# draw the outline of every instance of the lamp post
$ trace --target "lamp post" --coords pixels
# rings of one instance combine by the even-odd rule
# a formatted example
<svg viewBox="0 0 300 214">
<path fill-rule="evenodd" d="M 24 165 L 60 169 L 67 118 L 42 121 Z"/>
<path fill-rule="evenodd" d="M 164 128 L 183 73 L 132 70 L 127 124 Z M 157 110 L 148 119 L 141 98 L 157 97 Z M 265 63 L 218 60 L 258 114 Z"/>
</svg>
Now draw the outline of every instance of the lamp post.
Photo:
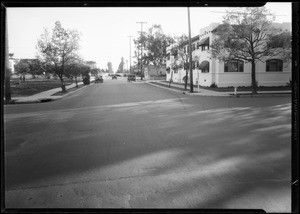
<svg viewBox="0 0 300 214">
<path fill-rule="evenodd" d="M 189 61 L 190 77 L 190 92 L 193 93 L 193 78 L 192 63 L 192 55 L 191 40 L 191 34 L 190 19 L 190 11 L 188 6 L 187 10 L 188 8 L 188 22 L 189 38 Z"/>
</svg>

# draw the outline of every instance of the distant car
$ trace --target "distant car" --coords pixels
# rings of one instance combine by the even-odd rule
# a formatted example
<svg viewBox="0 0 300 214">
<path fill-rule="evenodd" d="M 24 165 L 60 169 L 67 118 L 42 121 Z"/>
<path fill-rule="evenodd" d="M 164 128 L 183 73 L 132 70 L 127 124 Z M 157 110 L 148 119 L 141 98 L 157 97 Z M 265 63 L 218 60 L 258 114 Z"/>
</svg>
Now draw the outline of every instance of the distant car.
<svg viewBox="0 0 300 214">
<path fill-rule="evenodd" d="M 95 83 L 103 83 L 103 79 L 101 75 L 100 77 L 95 79 Z"/>
<path fill-rule="evenodd" d="M 113 74 L 112 79 L 117 79 L 117 77 L 118 76 L 114 75 Z"/>
<path fill-rule="evenodd" d="M 127 80 L 128 82 L 132 81 L 136 81 L 136 76 L 134 75 L 128 75 Z"/>
</svg>

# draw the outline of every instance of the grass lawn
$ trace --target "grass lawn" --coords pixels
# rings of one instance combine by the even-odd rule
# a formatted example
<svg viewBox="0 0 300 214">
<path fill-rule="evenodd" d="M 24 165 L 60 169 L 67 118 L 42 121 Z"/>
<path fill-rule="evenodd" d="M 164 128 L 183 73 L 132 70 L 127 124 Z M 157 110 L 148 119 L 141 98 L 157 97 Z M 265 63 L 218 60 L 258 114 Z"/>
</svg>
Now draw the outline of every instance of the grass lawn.
<svg viewBox="0 0 300 214">
<path fill-rule="evenodd" d="M 261 86 L 257 88 L 257 91 L 286 91 L 291 90 L 291 87 L 289 86 L 275 86 L 269 87 Z M 232 87 L 225 87 L 221 88 L 217 87 L 216 88 L 212 87 L 209 87 L 199 86 L 199 88 L 215 91 L 220 92 L 233 92 L 234 90 L 234 88 Z M 238 86 L 237 91 L 247 91 L 251 92 L 252 90 L 252 88 L 250 87 L 239 87 Z M 184 84 L 179 83 L 175 83 L 173 81 L 171 85 L 184 88 Z M 197 85 L 194 85 L 194 89 L 198 87 Z M 166 81 L 164 81 L 168 83 L 170 82 Z M 189 88 L 189 83 L 188 86 Z"/>
<path fill-rule="evenodd" d="M 19 79 L 11 79 L 11 96 L 14 97 L 29 96 L 45 91 L 52 89 L 61 87 L 61 83 L 59 79 L 29 79 L 24 82 L 21 83 Z M 71 84 L 76 81 L 67 79 L 66 78 L 65 83 L 66 86 Z"/>
</svg>

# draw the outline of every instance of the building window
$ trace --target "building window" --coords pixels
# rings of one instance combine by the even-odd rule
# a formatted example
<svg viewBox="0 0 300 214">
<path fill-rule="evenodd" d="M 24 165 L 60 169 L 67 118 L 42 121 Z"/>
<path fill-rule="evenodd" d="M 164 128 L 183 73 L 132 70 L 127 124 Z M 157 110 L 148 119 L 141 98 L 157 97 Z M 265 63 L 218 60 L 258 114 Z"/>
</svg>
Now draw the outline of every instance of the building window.
<svg viewBox="0 0 300 214">
<path fill-rule="evenodd" d="M 170 72 L 170 67 L 167 67 L 166 70 L 169 75 Z"/>
<path fill-rule="evenodd" d="M 201 69 L 201 73 L 209 73 L 209 62 L 207 61 L 202 61 L 200 65 L 199 66 L 200 71 Z"/>
<path fill-rule="evenodd" d="M 226 62 L 225 61 L 224 68 L 224 72 L 244 72 L 244 62 L 240 60 L 231 60 Z"/>
<path fill-rule="evenodd" d="M 266 63 L 266 71 L 283 71 L 283 61 L 278 59 L 270 59 L 272 60 L 267 60 Z"/>
<path fill-rule="evenodd" d="M 202 51 L 209 50 L 209 45 L 202 45 L 201 48 Z"/>
</svg>

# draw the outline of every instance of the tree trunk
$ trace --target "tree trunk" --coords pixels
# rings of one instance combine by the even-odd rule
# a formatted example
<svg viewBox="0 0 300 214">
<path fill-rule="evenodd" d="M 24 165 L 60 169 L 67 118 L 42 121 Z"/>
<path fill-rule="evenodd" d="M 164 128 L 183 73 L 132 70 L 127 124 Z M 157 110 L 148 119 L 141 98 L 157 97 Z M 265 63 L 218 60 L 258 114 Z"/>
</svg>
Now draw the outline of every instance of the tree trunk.
<svg viewBox="0 0 300 214">
<path fill-rule="evenodd" d="M 77 89 L 78 87 L 78 85 L 77 76 L 75 76 L 75 81 Z"/>
<path fill-rule="evenodd" d="M 62 76 L 60 74 L 59 76 L 61 83 L 62 92 L 66 92 L 66 89 L 64 81 Z"/>
<path fill-rule="evenodd" d="M 173 80 L 172 77 L 173 79 L 173 71 L 171 71 L 171 77 L 169 83 L 169 87 L 170 87 Z"/>
<path fill-rule="evenodd" d="M 252 85 L 251 83 L 252 87 L 252 94 L 257 94 L 257 89 L 256 76 L 255 61 L 252 61 L 251 64 L 251 77 Z"/>
<path fill-rule="evenodd" d="M 60 76 L 61 82 L 61 84 L 62 92 L 66 92 L 66 89 L 65 84 L 63 79 L 63 75 L 65 70 L 64 63 L 64 57 L 63 59 L 62 67 L 61 70 L 62 68 L 61 72 L 62 71 Z"/>
</svg>

